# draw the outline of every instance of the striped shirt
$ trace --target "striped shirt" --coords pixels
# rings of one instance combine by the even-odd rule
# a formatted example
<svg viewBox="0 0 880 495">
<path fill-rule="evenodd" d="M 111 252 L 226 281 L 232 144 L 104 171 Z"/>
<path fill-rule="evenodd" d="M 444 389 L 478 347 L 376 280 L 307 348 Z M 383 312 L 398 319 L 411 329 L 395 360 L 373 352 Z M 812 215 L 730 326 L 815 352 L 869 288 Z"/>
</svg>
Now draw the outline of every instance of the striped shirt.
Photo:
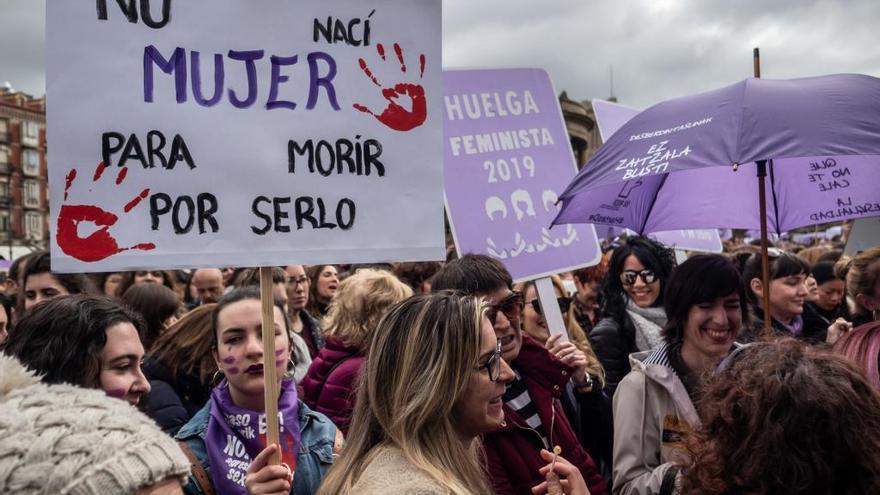
<svg viewBox="0 0 880 495">
<path fill-rule="evenodd" d="M 546 444 L 546 437 L 543 430 L 542 423 L 537 410 L 528 392 L 525 382 L 517 371 L 514 369 L 515 378 L 512 382 L 508 384 L 503 397 L 503 402 L 525 420 L 527 425 L 539 433 Z"/>
</svg>

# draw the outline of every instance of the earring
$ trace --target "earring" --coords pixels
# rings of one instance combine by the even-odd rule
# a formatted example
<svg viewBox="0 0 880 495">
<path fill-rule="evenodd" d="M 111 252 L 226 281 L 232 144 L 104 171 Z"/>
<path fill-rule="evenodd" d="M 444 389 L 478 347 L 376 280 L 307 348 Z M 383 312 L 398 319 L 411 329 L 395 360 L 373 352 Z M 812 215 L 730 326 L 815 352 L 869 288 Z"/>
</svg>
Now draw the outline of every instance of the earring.
<svg viewBox="0 0 880 495">
<path fill-rule="evenodd" d="M 212 375 L 211 384 L 213 386 L 215 386 L 217 383 L 218 375 L 223 375 L 223 374 L 219 369 Z"/>
<path fill-rule="evenodd" d="M 288 365 L 288 370 L 292 370 L 296 367 L 296 363 L 293 359 L 293 355 L 292 352 L 288 360 L 289 366 Z"/>
</svg>

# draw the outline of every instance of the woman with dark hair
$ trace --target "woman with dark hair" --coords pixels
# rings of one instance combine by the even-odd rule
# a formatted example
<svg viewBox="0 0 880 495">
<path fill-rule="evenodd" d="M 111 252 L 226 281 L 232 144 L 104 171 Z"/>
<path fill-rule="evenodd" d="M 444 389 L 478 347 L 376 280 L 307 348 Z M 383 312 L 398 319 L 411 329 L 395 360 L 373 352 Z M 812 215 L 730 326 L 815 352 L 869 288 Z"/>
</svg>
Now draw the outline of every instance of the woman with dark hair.
<svg viewBox="0 0 880 495">
<path fill-rule="evenodd" d="M 771 247 L 768 251 L 769 271 L 769 288 L 771 327 L 773 334 L 780 336 L 792 336 L 809 343 L 825 342 L 827 334 L 828 326 L 815 325 L 805 326 L 803 316 L 805 302 L 808 295 L 806 281 L 810 273 L 810 268 L 806 261 L 796 255 Z M 762 269 L 761 254 L 754 254 L 745 261 L 742 276 L 749 302 L 752 306 L 754 318 L 750 327 L 745 328 L 738 337 L 739 342 L 752 342 L 764 332 L 764 325 Z"/>
<path fill-rule="evenodd" d="M 214 304 L 201 305 L 184 315 L 159 336 L 148 353 L 144 366 L 144 372 L 150 382 L 152 390 L 148 397 L 147 412 L 165 432 L 174 435 L 208 400 L 213 387 L 212 378 L 216 376 L 218 369 L 211 353 L 211 320 Z"/>
<path fill-rule="evenodd" d="M 163 270 L 142 270 L 138 271 L 123 272 L 122 279 L 118 285 L 115 294 L 116 296 L 121 298 L 130 287 L 137 284 L 150 283 L 160 284 L 174 291 L 176 290 L 175 281 L 175 277 L 171 272 Z"/>
<path fill-rule="evenodd" d="M 19 320 L 10 336 L 5 352 L 16 357 L 27 367 L 43 375 L 42 380 L 47 383 L 69 383 L 83 387 L 103 389 L 110 396 L 124 399 L 135 406 L 151 388 L 141 369 L 144 352 L 139 336 L 144 330 L 144 324 L 138 314 L 106 297 L 79 295 L 65 295 L 35 306 Z"/>
<path fill-rule="evenodd" d="M 74 274 L 52 273 L 49 252 L 45 250 L 33 253 L 27 264 L 24 274 L 23 281 L 25 301 L 23 306 L 26 311 L 41 302 L 64 295 L 75 294 L 95 294 L 96 291 L 92 282 L 85 274 Z"/>
<path fill-rule="evenodd" d="M 324 473 L 332 461 L 337 429 L 327 417 L 310 409 L 298 399 L 295 383 L 285 376 L 291 357 L 290 330 L 283 307 L 276 300 L 273 310 L 276 347 L 271 355 L 264 356 L 262 341 L 262 308 L 259 289 L 254 286 L 232 290 L 218 301 L 212 312 L 211 353 L 220 373 L 225 377 L 213 390 L 208 403 L 176 434 L 198 462 L 184 490 L 189 494 L 203 494 L 211 491 L 224 494 L 262 493 L 287 493 L 293 489 L 296 494 L 310 494 L 316 491 Z M 274 366 L 278 377 L 278 400 L 280 445 L 267 445 L 265 431 L 259 427 L 265 422 L 263 366 Z M 267 465 L 267 457 L 278 453 L 285 466 Z"/>
<path fill-rule="evenodd" d="M 158 336 L 169 326 L 174 323 L 181 308 L 181 303 L 176 293 L 164 286 L 157 284 L 137 284 L 130 287 L 121 298 L 122 302 L 142 316 L 146 324 L 146 331 L 142 336 L 142 341 L 145 348 L 150 349 Z"/>
<path fill-rule="evenodd" d="M 116 292 L 124 276 L 124 272 L 100 272 L 91 274 L 96 287 L 101 294 L 112 297 L 116 296 Z"/>
<path fill-rule="evenodd" d="M 811 277 L 815 282 L 816 286 L 815 295 L 807 298 L 804 307 L 803 317 L 805 328 L 827 328 L 833 324 L 840 318 L 847 318 L 845 299 L 845 280 L 836 273 L 833 262 L 826 261 L 814 264 L 811 269 Z"/>
<path fill-rule="evenodd" d="M 319 320 L 325 317 L 329 309 L 329 305 L 335 296 L 339 283 L 338 272 L 336 266 L 332 265 L 314 265 L 306 268 L 306 274 L 310 280 L 309 289 L 309 296 L 306 308 L 308 313 Z"/>
<path fill-rule="evenodd" d="M 439 262 L 431 261 L 433 262 L 408 262 L 396 264 L 393 269 L 394 274 L 402 281 L 410 286 L 416 294 L 425 294 L 431 292 L 431 278 L 444 266 Z"/>
<path fill-rule="evenodd" d="M 806 345 L 793 339 L 780 339 L 751 344 L 734 354 L 708 382 L 699 409 L 703 426 L 687 438 L 687 447 L 690 457 L 682 476 L 683 494 L 688 495 L 723 495 L 746 494 L 762 495 L 877 494 L 880 490 L 880 397 L 856 366 L 844 358 Z"/>
<path fill-rule="evenodd" d="M 668 321 L 663 330 L 663 344 L 655 350 L 637 353 L 630 357 L 632 372 L 621 381 L 613 398 L 614 416 L 614 453 L 613 482 L 614 494 L 673 494 L 678 470 L 674 464 L 681 452 L 679 443 L 684 432 L 700 424 L 694 405 L 699 398 L 702 375 L 714 369 L 735 347 L 734 339 L 747 320 L 744 290 L 736 265 L 722 255 L 694 255 L 680 265 L 672 275 L 666 287 L 664 306 Z"/>
<path fill-rule="evenodd" d="M 606 392 L 612 396 L 620 380 L 631 370 L 627 358 L 631 353 L 653 349 L 662 343 L 661 330 L 666 323 L 666 316 L 662 307 L 665 285 L 675 265 L 674 252 L 648 237 L 628 237 L 614 251 L 601 289 L 602 295 L 601 319 L 588 336 L 593 349 L 605 371 Z"/>
</svg>

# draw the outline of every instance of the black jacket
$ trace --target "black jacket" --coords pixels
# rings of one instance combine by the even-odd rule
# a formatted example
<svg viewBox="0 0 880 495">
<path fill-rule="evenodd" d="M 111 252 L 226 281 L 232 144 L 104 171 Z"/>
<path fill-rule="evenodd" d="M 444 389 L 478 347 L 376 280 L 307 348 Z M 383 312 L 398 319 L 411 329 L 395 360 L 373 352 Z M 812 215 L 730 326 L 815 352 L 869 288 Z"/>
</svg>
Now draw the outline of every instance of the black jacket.
<svg viewBox="0 0 880 495">
<path fill-rule="evenodd" d="M 635 342 L 635 327 L 629 316 L 624 314 L 622 322 L 617 319 L 609 317 L 602 318 L 588 335 L 588 339 L 597 357 L 605 370 L 606 380 L 605 391 L 608 397 L 612 397 L 619 383 L 629 372 L 631 368 L 628 357 L 631 353 L 638 352 Z"/>
<path fill-rule="evenodd" d="M 172 436 L 198 412 L 207 402 L 210 397 L 211 389 L 210 384 L 202 384 L 197 372 L 180 374 L 175 380 L 170 371 L 163 363 L 149 357 L 144 364 L 144 372 L 150 383 L 152 391 L 147 395 L 146 413 L 167 433 Z"/>
<path fill-rule="evenodd" d="M 598 388 L 598 377 L 594 377 L 595 388 L 590 392 L 578 392 L 571 382 L 561 397 L 563 409 L 580 443 L 593 459 L 610 490 L 613 455 L 613 425 L 611 401 L 603 389 Z"/>
<path fill-rule="evenodd" d="M 775 319 L 771 319 L 771 327 L 775 336 L 789 336 L 794 337 L 803 342 L 814 345 L 817 344 L 824 344 L 827 332 L 827 325 L 823 326 L 817 322 L 818 315 L 808 313 L 807 305 L 805 305 L 802 317 L 804 321 L 802 330 L 799 334 L 793 335 L 779 322 Z M 756 306 L 753 309 L 753 316 L 751 326 L 742 330 L 737 337 L 737 342 L 743 343 L 747 343 L 755 341 L 757 336 L 763 332 L 764 323 L 763 318 L 763 309 Z"/>
</svg>

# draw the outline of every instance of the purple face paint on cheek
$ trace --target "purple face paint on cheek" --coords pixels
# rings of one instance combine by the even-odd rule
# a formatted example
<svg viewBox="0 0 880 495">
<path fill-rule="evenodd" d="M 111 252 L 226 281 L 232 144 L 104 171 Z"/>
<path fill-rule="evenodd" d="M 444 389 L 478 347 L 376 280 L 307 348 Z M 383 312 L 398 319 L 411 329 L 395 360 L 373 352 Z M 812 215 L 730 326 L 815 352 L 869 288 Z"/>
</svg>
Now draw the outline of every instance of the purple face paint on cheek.
<svg viewBox="0 0 880 495">
<path fill-rule="evenodd" d="M 277 357 L 282 355 L 285 351 L 285 349 L 281 348 L 283 349 L 277 349 L 275 352 L 275 356 Z"/>
<path fill-rule="evenodd" d="M 224 358 L 221 361 L 226 364 L 232 364 L 236 361 L 234 357 L 232 356 L 228 356 Z"/>
<path fill-rule="evenodd" d="M 126 390 L 118 389 L 113 389 L 109 390 L 106 390 L 105 393 L 107 396 L 115 398 L 123 398 L 126 396 L 127 392 Z"/>
<path fill-rule="evenodd" d="M 236 367 L 233 366 L 226 369 L 226 373 L 230 375 L 235 375 L 239 373 L 240 371 L 241 370 L 237 367 Z"/>
<path fill-rule="evenodd" d="M 278 359 L 280 360 L 276 360 L 275 363 L 276 368 L 281 366 L 284 365 L 285 361 L 284 359 Z"/>
</svg>

